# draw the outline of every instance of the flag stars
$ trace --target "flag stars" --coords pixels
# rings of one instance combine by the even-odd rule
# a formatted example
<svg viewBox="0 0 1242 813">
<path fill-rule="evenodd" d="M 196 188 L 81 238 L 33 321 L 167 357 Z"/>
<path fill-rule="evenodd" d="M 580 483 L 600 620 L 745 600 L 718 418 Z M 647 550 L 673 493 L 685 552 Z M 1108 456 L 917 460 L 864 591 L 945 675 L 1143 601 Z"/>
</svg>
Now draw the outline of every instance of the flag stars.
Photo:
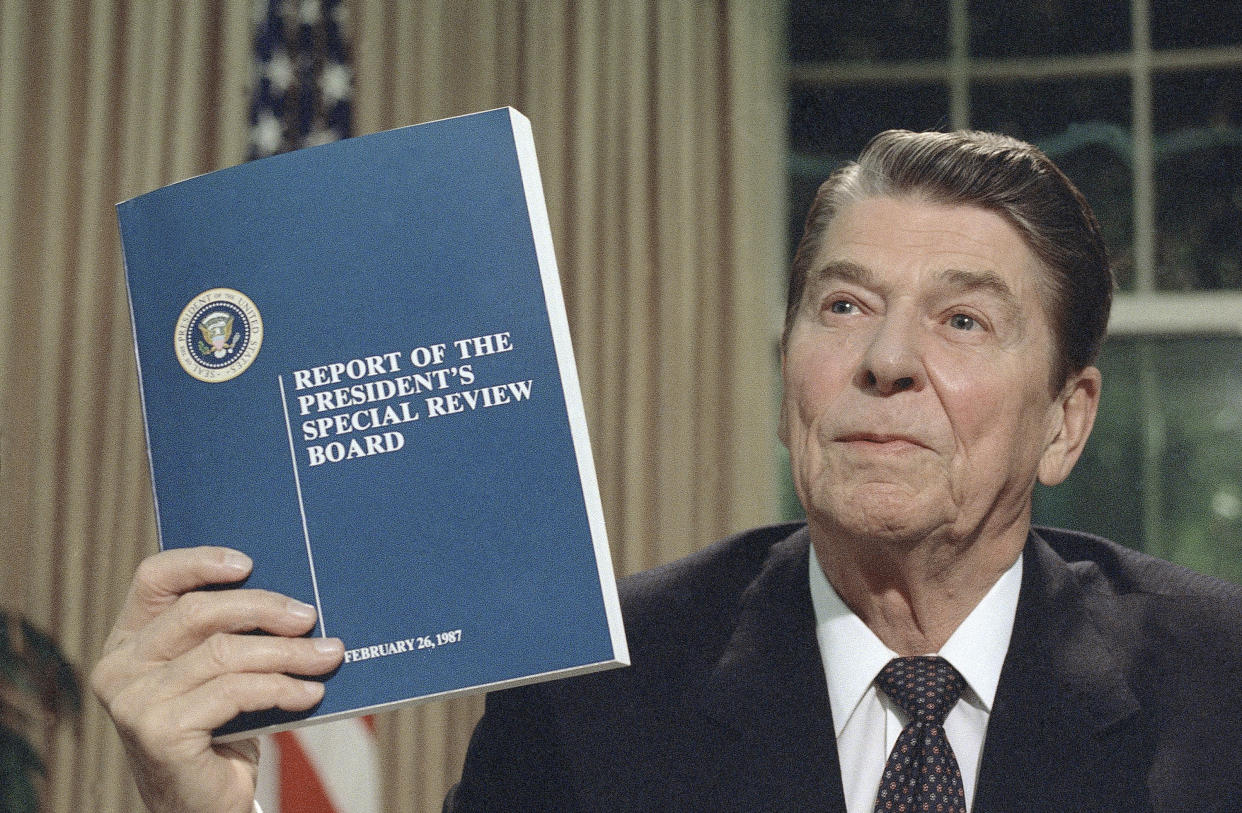
<svg viewBox="0 0 1242 813">
<path fill-rule="evenodd" d="M 272 55 L 265 68 L 264 73 L 273 89 L 282 94 L 288 91 L 294 80 L 294 68 L 292 62 L 284 49 L 278 48 L 273 50 Z"/>
<path fill-rule="evenodd" d="M 298 14 L 301 25 L 313 26 L 319 23 L 321 16 L 321 5 L 319 0 L 303 0 L 300 4 Z"/>
<path fill-rule="evenodd" d="M 283 135 L 283 128 L 280 121 L 268 110 L 264 110 L 259 114 L 257 122 L 251 128 L 251 142 L 259 156 L 266 156 L 274 154 L 280 147 Z"/>
<path fill-rule="evenodd" d="M 334 131 L 330 129 L 326 129 L 318 127 L 306 135 L 303 145 L 307 147 L 320 145 L 333 142 L 339 140 L 339 135 Z"/>
<path fill-rule="evenodd" d="M 301 147 L 322 144 L 350 135 L 353 75 L 349 65 L 349 50 L 344 34 L 345 9 L 341 0 L 268 0 L 260 5 L 266 13 L 257 21 L 255 32 L 256 84 L 252 101 L 250 136 L 250 157 L 262 157 Z"/>
<path fill-rule="evenodd" d="M 339 63 L 330 63 L 324 67 L 319 80 L 320 89 L 324 103 L 329 106 L 341 101 L 349 99 L 351 95 L 352 73 L 346 65 Z"/>
</svg>

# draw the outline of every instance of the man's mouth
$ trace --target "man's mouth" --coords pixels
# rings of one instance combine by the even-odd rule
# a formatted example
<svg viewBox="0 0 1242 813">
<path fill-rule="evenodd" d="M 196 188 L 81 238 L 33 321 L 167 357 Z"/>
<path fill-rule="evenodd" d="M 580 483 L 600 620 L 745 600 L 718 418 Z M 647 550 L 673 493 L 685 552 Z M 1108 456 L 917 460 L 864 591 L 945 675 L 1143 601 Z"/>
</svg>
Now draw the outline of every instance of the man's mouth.
<svg viewBox="0 0 1242 813">
<path fill-rule="evenodd" d="M 869 448 L 895 450 L 912 447 L 929 448 L 926 443 L 911 435 L 895 433 L 864 431 L 843 433 L 834 438 L 838 442 Z"/>
</svg>

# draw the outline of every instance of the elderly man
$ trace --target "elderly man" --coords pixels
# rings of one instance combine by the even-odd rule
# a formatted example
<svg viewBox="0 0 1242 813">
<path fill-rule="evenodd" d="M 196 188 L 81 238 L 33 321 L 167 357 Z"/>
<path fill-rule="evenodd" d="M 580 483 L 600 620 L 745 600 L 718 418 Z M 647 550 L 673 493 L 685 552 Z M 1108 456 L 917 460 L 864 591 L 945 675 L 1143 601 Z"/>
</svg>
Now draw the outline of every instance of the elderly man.
<svg viewBox="0 0 1242 813">
<path fill-rule="evenodd" d="M 887 132 L 820 188 L 793 266 L 782 349 L 784 391 L 780 427 L 807 522 L 742 533 L 679 562 L 624 581 L 622 596 L 633 667 L 494 694 L 473 739 L 461 782 L 446 802 L 446 810 L 941 810 L 950 811 L 1237 810 L 1242 803 L 1242 590 L 1085 535 L 1030 528 L 1034 482 L 1059 483 L 1073 467 L 1091 430 L 1101 385 L 1094 363 L 1106 327 L 1112 282 L 1097 224 L 1078 192 L 1045 156 L 1030 145 L 990 134 Z M 306 609 L 257 591 L 197 592 L 196 587 L 238 580 L 248 563 L 216 549 L 162 553 L 143 564 L 93 681 L 128 746 L 144 796 L 155 810 L 249 810 L 253 791 L 253 750 L 209 747 L 209 732 L 241 709 L 309 707 L 319 686 L 287 676 L 327 672 L 341 660 L 340 645 L 298 639 L 313 623 Z M 216 636 L 258 627 L 274 636 Z"/>
</svg>

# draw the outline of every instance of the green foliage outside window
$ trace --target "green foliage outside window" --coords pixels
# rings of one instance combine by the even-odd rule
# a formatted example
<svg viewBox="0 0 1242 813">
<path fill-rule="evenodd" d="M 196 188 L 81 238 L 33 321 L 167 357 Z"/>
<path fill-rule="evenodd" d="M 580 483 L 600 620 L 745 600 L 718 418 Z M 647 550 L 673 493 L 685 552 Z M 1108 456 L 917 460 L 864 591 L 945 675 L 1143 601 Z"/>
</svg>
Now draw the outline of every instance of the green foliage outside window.
<svg viewBox="0 0 1242 813">
<path fill-rule="evenodd" d="M 1100 365 L 1105 380 L 1100 415 L 1088 447 L 1071 477 L 1061 486 L 1036 491 L 1036 521 L 1098 533 L 1197 570 L 1242 583 L 1242 454 L 1242 337 L 1119 337 L 1108 340 Z"/>
</svg>

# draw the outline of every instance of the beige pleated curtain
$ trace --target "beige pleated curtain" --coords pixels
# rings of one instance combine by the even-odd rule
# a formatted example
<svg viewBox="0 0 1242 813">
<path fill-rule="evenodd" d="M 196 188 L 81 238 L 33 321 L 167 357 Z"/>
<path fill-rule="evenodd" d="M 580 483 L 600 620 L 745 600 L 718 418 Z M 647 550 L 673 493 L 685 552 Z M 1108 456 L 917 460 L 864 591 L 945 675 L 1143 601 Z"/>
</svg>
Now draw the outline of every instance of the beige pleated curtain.
<svg viewBox="0 0 1242 813">
<path fill-rule="evenodd" d="M 624 574 L 678 557 L 732 530 L 771 520 L 777 509 L 775 415 L 784 222 L 781 4 L 740 0 L 510 0 L 415 2 L 356 0 L 349 5 L 356 74 L 356 130 L 359 134 L 509 103 L 532 119 L 566 295 L 616 566 Z M 245 154 L 251 13 L 247 2 L 172 0 L 0 0 L 0 522 L 0 605 L 25 612 L 55 636 L 84 673 L 96 658 L 137 561 L 157 549 L 113 203 L 190 175 L 238 163 Z M 473 699 L 379 715 L 387 811 L 434 811 L 456 773 L 481 702 Z M 92 698 L 76 731 L 63 728 L 48 738 L 47 810 L 141 810 L 112 728 Z"/>
</svg>

